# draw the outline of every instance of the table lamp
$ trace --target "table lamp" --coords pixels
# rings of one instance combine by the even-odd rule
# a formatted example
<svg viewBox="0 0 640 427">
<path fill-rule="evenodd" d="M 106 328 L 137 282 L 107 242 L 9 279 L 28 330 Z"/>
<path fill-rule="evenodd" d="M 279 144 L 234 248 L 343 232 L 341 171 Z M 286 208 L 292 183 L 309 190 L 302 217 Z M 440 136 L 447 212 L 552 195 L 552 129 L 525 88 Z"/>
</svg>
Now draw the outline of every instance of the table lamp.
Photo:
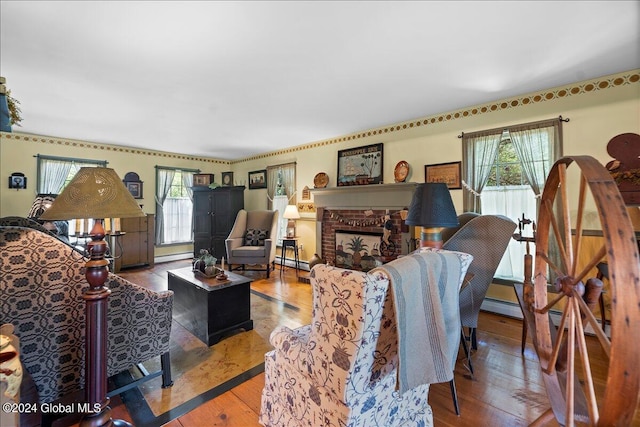
<svg viewBox="0 0 640 427">
<path fill-rule="evenodd" d="M 296 233 L 295 226 L 295 220 L 301 218 L 296 205 L 287 205 L 287 206 L 283 215 L 283 218 L 288 219 L 287 227 L 287 231 L 286 233 L 288 238 L 295 237 Z"/>
<path fill-rule="evenodd" d="M 104 258 L 107 247 L 102 219 L 112 217 L 141 217 L 145 215 L 120 178 L 113 169 L 98 167 L 83 167 L 79 171 L 47 210 L 40 216 L 41 220 L 96 219 L 90 234 L 91 240 L 87 246 L 88 260 L 86 264 L 85 276 L 90 287 L 82 293 L 85 304 L 86 321 L 85 330 L 85 396 L 89 407 L 101 409 L 84 415 L 79 426 L 103 426 L 107 425 L 126 426 L 130 424 L 122 420 L 112 420 L 107 393 L 107 320 L 108 298 L 111 291 L 104 285 L 109 273 L 108 267 L 109 261 Z"/>
<path fill-rule="evenodd" d="M 409 225 L 422 226 L 421 233 L 420 246 L 425 247 L 442 248 L 443 243 L 441 233 L 442 228 L 447 227 L 454 227 L 459 225 L 454 205 L 448 188 L 445 183 L 425 183 L 423 184 L 417 184 L 405 223 Z"/>
</svg>

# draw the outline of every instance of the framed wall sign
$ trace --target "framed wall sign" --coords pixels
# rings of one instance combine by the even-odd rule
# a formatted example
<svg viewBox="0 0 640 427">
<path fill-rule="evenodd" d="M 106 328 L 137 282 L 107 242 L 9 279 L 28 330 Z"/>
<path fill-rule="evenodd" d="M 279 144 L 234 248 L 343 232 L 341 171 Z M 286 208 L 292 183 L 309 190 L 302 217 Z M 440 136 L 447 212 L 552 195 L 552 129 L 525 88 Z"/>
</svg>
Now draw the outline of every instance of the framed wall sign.
<svg viewBox="0 0 640 427">
<path fill-rule="evenodd" d="M 428 165 L 425 165 L 425 182 L 430 183 L 446 183 L 449 189 L 461 189 L 461 162 L 452 162 L 448 163 L 444 163 Z"/>
<path fill-rule="evenodd" d="M 383 144 L 379 143 L 355 148 L 338 151 L 338 175 L 337 186 L 359 185 L 378 184 L 383 182 Z"/>
<path fill-rule="evenodd" d="M 260 170 L 258 171 L 249 172 L 248 175 L 249 189 L 258 189 L 267 188 L 267 170 Z"/>
</svg>

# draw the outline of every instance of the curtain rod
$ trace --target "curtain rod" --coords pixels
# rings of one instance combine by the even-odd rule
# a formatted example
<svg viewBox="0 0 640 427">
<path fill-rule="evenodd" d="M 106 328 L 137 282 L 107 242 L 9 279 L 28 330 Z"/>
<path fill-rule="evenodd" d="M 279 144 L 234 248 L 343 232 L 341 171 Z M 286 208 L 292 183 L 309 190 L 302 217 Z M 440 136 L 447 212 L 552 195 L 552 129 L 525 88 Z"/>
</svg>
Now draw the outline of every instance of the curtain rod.
<svg viewBox="0 0 640 427">
<path fill-rule="evenodd" d="M 556 118 L 526 123 L 519 124 L 510 126 L 479 131 L 477 132 L 483 132 L 502 131 L 517 127 L 524 126 L 528 126 L 536 124 L 539 124 L 555 120 L 559 120 L 561 122 L 568 122 L 571 120 L 568 118 L 564 119 L 561 115 Z M 460 132 L 462 133 L 457 137 L 461 140 L 464 136 L 464 132 Z"/>
<path fill-rule="evenodd" d="M 32 156 L 39 159 L 50 160 L 83 163 L 88 163 L 103 164 L 107 165 L 109 162 L 105 160 L 99 160 L 84 158 L 61 157 L 57 156 L 53 156 L 37 154 L 37 155 Z"/>
<path fill-rule="evenodd" d="M 177 167 L 173 167 L 165 166 L 155 165 L 155 169 L 166 170 L 179 170 L 185 172 L 187 172 L 200 173 L 200 169 L 193 169 Z"/>
</svg>

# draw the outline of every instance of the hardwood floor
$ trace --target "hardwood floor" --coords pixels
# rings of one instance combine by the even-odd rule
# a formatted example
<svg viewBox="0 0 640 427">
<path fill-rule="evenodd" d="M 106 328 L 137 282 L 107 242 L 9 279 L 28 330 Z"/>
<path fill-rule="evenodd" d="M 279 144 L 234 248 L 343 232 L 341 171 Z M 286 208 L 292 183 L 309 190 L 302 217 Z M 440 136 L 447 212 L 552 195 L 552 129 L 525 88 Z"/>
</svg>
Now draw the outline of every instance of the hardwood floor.
<svg viewBox="0 0 640 427">
<path fill-rule="evenodd" d="M 472 361 L 475 373 L 472 377 L 464 364 L 464 355 L 461 349 L 455 372 L 455 378 L 461 414 L 457 417 L 454 411 L 449 385 L 445 383 L 432 385 L 429 400 L 432 407 L 435 426 L 525 426 L 537 419 L 549 406 L 536 355 L 530 343 L 521 355 L 521 321 L 483 312 L 480 316 L 478 332 L 478 350 L 473 354 Z M 259 426 L 258 419 L 261 391 L 264 385 L 264 374 L 260 374 L 165 425 L 171 427 L 216 426 L 235 426 L 242 427 Z M 287 269 L 281 274 L 277 268 L 267 280 L 264 272 L 247 273 L 256 278 L 251 287 L 257 291 L 299 307 L 301 317 L 311 315 L 311 290 L 308 284 L 298 283 L 292 269 Z M 125 270 L 119 274 L 140 285 L 158 290 L 166 289 L 166 270 L 188 265 L 188 260 L 168 263 L 158 264 L 152 269 Z M 112 401 L 113 417 L 130 420 L 127 410 L 116 398 Z M 595 375 L 600 383 L 606 374 L 603 369 Z M 553 420 L 549 426 L 558 426 Z"/>
</svg>

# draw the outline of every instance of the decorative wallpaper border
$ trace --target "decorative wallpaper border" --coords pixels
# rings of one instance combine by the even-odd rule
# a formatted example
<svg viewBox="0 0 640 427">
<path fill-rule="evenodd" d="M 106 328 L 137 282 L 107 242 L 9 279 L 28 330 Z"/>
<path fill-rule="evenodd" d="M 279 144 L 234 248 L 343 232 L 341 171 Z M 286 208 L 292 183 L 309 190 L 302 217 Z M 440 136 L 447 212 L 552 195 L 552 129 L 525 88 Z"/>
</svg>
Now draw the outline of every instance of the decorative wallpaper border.
<svg viewBox="0 0 640 427">
<path fill-rule="evenodd" d="M 575 83 L 568 86 L 545 90 L 540 92 L 509 99 L 501 100 L 483 105 L 470 107 L 460 110 L 427 117 L 348 135 L 265 153 L 237 160 L 225 160 L 149 150 L 66 139 L 52 138 L 26 134 L 6 133 L 0 133 L 1 138 L 29 141 L 116 152 L 204 162 L 225 165 L 229 165 L 286 154 L 328 145 L 350 141 L 372 136 L 402 131 L 416 127 L 433 125 L 463 118 L 555 100 L 638 83 L 640 82 L 640 70 L 636 70 L 625 73 L 604 77 L 590 81 Z"/>
<path fill-rule="evenodd" d="M 204 157 L 200 157 L 181 154 L 164 152 L 134 148 L 75 140 L 68 139 L 64 139 L 34 135 L 1 132 L 0 137 L 4 139 L 20 141 L 33 141 L 33 142 L 91 149 L 121 153 L 143 155 L 165 158 L 177 159 L 193 161 L 198 161 L 226 165 L 230 165 L 231 161 Z"/>
<path fill-rule="evenodd" d="M 360 139 L 366 137 L 407 130 L 416 127 L 432 125 L 463 118 L 514 108 L 575 96 L 627 85 L 640 83 L 640 70 L 604 77 L 595 80 L 575 83 L 565 87 L 544 90 L 538 93 L 525 95 L 511 99 L 502 100 L 479 106 L 473 106 L 460 110 L 400 123 L 349 135 L 302 145 L 262 154 L 230 162 L 232 164 L 284 154 L 291 153 L 312 148 Z"/>
</svg>

